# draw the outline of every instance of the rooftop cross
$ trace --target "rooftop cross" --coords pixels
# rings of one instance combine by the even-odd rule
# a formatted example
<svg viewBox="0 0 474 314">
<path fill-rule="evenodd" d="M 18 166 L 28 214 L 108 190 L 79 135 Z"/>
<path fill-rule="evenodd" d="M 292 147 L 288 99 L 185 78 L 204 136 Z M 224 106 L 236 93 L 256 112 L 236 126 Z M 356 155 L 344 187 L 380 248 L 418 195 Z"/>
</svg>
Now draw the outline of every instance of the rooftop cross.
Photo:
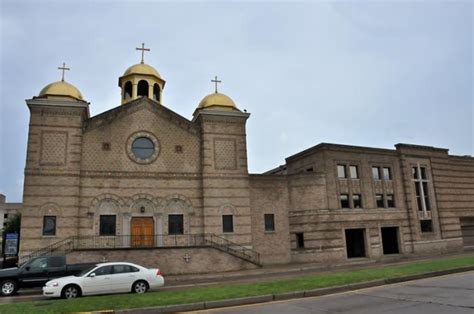
<svg viewBox="0 0 474 314">
<path fill-rule="evenodd" d="M 140 48 L 136 48 L 136 50 L 140 50 L 142 54 L 141 58 L 141 62 L 143 65 L 144 61 L 144 52 L 146 51 L 150 51 L 150 49 L 149 48 L 145 48 L 145 44 L 143 43 L 142 42 L 142 47 Z"/>
<path fill-rule="evenodd" d="M 64 81 L 64 75 L 66 70 L 70 70 L 70 68 L 65 67 L 66 65 L 64 62 L 63 63 L 62 67 L 58 67 L 59 70 L 62 70 L 62 76 L 61 81 Z"/>
<path fill-rule="evenodd" d="M 222 83 L 222 81 L 217 79 L 219 78 L 216 76 L 215 76 L 214 80 L 212 80 L 210 81 L 215 83 L 215 93 L 218 93 L 217 83 L 218 85 L 218 83 Z"/>
</svg>

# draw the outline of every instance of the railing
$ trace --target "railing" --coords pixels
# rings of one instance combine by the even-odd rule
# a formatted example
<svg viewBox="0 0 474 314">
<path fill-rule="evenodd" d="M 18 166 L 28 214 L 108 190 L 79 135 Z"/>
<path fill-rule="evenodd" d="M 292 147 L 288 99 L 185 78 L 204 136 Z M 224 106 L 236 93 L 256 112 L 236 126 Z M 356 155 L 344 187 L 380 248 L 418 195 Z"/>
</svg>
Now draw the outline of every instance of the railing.
<svg viewBox="0 0 474 314">
<path fill-rule="evenodd" d="M 74 249 L 102 249 L 125 248 L 149 248 L 172 247 L 188 247 L 205 246 L 205 234 L 183 234 L 181 235 L 129 235 L 107 236 L 81 236 L 73 238 L 73 243 Z"/>
<path fill-rule="evenodd" d="M 260 266 L 260 257 L 259 253 L 255 251 L 235 243 L 223 237 L 212 234 L 205 234 L 205 240 L 208 245 L 215 248 L 233 255 L 241 258 L 259 266 Z"/>
<path fill-rule="evenodd" d="M 74 250 L 101 249 L 123 249 L 128 248 L 132 249 L 149 248 L 211 247 L 235 256 L 260 266 L 260 260 L 259 253 L 219 236 L 212 234 L 183 234 L 181 235 L 129 235 L 107 236 L 87 236 L 69 237 L 32 253 L 27 256 L 21 258 L 20 263 L 21 264 L 35 257 L 52 254 L 54 252 L 68 253 Z"/>
<path fill-rule="evenodd" d="M 56 252 L 67 253 L 73 250 L 74 246 L 73 245 L 73 241 L 74 237 L 69 237 L 64 239 L 42 248 L 20 258 L 19 257 L 18 265 L 24 264 L 26 262 L 33 258 L 41 256 L 49 255 Z"/>
</svg>

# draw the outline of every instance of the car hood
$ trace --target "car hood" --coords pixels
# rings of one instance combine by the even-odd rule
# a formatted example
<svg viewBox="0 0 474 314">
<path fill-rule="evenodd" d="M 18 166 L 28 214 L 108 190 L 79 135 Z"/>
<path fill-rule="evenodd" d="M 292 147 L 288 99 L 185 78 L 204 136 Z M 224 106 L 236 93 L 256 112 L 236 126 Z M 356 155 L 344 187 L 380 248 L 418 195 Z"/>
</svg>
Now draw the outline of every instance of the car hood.
<svg viewBox="0 0 474 314">
<path fill-rule="evenodd" d="M 18 272 L 18 268 L 8 268 L 6 269 L 1 269 L 0 272 L 0 277 L 4 277 L 12 275 L 16 275 Z"/>
</svg>

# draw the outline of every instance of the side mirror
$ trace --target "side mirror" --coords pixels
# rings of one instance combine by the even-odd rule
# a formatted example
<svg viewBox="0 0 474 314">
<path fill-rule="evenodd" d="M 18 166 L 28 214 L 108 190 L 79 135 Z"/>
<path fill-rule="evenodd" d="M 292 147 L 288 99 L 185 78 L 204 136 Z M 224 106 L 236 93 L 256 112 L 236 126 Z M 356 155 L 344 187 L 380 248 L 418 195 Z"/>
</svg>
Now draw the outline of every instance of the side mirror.
<svg viewBox="0 0 474 314">
<path fill-rule="evenodd" d="M 30 266 L 26 266 L 25 269 L 26 271 L 30 271 L 31 267 L 30 269 Z"/>
<path fill-rule="evenodd" d="M 89 276 L 89 277 L 93 278 L 97 275 L 95 273 L 91 273 Z"/>
</svg>

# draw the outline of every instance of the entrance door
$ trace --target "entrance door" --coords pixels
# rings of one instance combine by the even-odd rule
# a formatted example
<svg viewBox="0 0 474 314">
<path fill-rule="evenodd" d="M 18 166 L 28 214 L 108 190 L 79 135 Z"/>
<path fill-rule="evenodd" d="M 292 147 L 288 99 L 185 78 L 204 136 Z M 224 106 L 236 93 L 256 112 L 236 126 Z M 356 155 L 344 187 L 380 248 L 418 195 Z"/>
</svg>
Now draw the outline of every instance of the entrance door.
<svg viewBox="0 0 474 314">
<path fill-rule="evenodd" d="M 365 229 L 346 229 L 345 232 L 346 241 L 347 255 L 348 258 L 357 258 L 366 257 L 365 242 Z"/>
<path fill-rule="evenodd" d="M 399 227 L 383 227 L 381 228 L 382 240 L 383 254 L 387 255 L 390 254 L 399 254 L 398 228 Z"/>
<path fill-rule="evenodd" d="M 464 217 L 460 219 L 462 236 L 463 240 L 464 248 L 467 249 L 474 249 L 474 217 Z"/>
<path fill-rule="evenodd" d="M 132 247 L 154 247 L 154 221 L 152 217 L 134 217 L 131 221 L 131 241 Z"/>
</svg>

